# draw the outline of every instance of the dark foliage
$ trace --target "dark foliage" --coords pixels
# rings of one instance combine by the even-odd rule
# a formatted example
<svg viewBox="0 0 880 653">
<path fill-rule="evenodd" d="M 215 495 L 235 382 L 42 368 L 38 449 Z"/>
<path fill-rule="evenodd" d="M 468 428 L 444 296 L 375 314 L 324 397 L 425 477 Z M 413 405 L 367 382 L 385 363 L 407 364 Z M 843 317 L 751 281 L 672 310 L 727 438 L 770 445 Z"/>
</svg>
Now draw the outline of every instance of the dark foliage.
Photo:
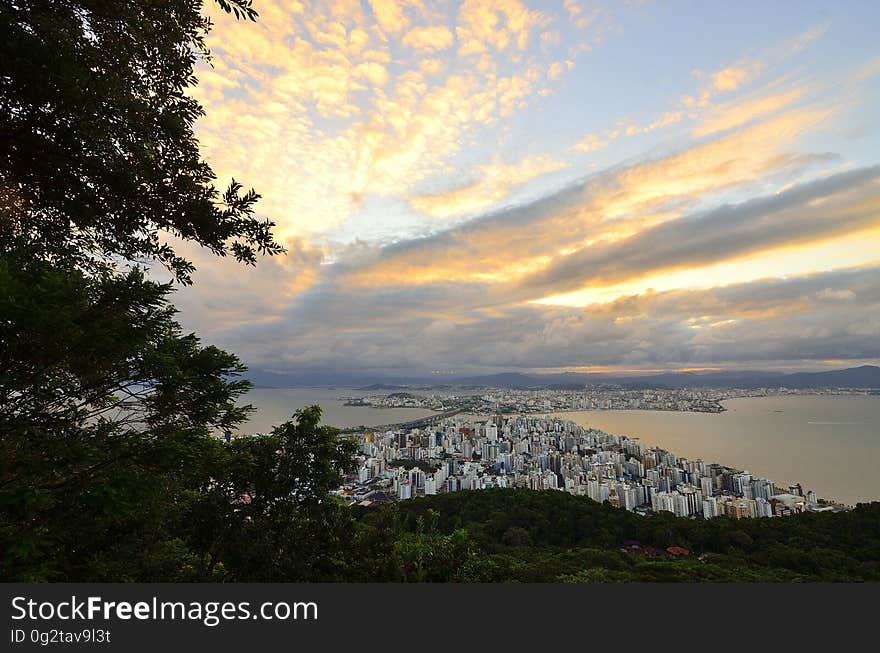
<svg viewBox="0 0 880 653">
<path fill-rule="evenodd" d="M 535 582 L 712 581 L 725 582 L 832 581 L 880 581 L 880 503 L 862 504 L 851 512 L 806 514 L 783 518 L 740 520 L 719 519 L 709 520 L 680 519 L 666 513 L 657 516 L 645 517 L 563 492 L 498 489 L 444 494 L 375 508 L 354 508 L 364 531 L 374 533 L 393 527 L 409 537 L 422 531 L 424 519 L 432 519 L 435 537 L 465 537 L 478 562 L 469 566 L 469 580 Z M 687 549 L 687 555 L 675 556 L 666 552 L 668 546 Z M 455 575 L 433 574 L 436 580 L 461 580 Z"/>
<path fill-rule="evenodd" d="M 202 109 L 185 91 L 193 84 L 195 63 L 208 57 L 203 38 L 210 26 L 196 0 L 52 0 L 1 0 L 0 5 L 0 581 L 325 580 L 339 578 L 352 533 L 351 518 L 329 495 L 351 463 L 353 445 L 320 423 L 319 407 L 302 410 L 265 437 L 223 443 L 213 435 L 241 424 L 250 408 L 239 401 L 250 385 L 239 377 L 244 368 L 236 357 L 181 331 L 168 297 L 174 287 L 148 280 L 142 264 L 153 260 L 165 264 L 181 282 L 189 282 L 193 267 L 162 240 L 167 234 L 248 263 L 282 251 L 271 235 L 272 223 L 252 217 L 257 195 L 234 181 L 222 195 L 214 186 L 214 174 L 200 156 L 192 128 Z M 247 20 L 257 18 L 249 0 L 217 0 L 223 9 Z"/>
<path fill-rule="evenodd" d="M 305 409 L 265 437 L 222 443 L 212 435 L 241 423 L 250 408 L 239 401 L 250 385 L 237 377 L 244 369 L 235 356 L 211 346 L 202 346 L 195 334 L 183 334 L 166 299 L 172 287 L 146 280 L 140 270 L 87 275 L 46 261 L 0 256 L 0 579 L 38 581 L 201 580 L 327 580 L 341 577 L 340 561 L 352 531 L 349 514 L 329 496 L 351 464 L 354 443 L 337 437 L 337 430 L 320 425 L 320 408 Z"/>
<path fill-rule="evenodd" d="M 204 579 L 209 579 L 220 571 L 232 580 L 262 582 L 277 581 L 340 580 L 346 579 L 347 557 L 353 530 L 352 516 L 329 495 L 342 481 L 341 472 L 353 470 L 354 441 L 338 437 L 338 429 L 320 425 L 321 409 L 314 406 L 297 411 L 292 421 L 275 428 L 270 435 L 237 440 L 222 450 L 222 461 L 211 470 L 210 480 L 182 526 L 188 540 L 205 553 Z"/>
<path fill-rule="evenodd" d="M 214 185 L 215 175 L 200 155 L 192 124 L 204 111 L 186 90 L 196 82 L 194 66 L 209 56 L 204 40 L 211 22 L 200 13 L 201 1 L 99 0 L 3 0 L 0 4 L 0 229 L 3 235 L 0 251 L 14 247 L 35 256 L 92 270 L 109 261 L 159 260 L 182 281 L 189 282 L 193 266 L 170 247 L 167 234 L 199 244 L 219 255 L 230 253 L 242 262 L 254 264 L 258 253 L 274 254 L 283 250 L 273 239 L 270 220 L 257 220 L 252 213 L 259 196 L 233 180 L 222 194 Z M 256 18 L 249 0 L 219 1 L 223 8 L 243 18 Z"/>
</svg>

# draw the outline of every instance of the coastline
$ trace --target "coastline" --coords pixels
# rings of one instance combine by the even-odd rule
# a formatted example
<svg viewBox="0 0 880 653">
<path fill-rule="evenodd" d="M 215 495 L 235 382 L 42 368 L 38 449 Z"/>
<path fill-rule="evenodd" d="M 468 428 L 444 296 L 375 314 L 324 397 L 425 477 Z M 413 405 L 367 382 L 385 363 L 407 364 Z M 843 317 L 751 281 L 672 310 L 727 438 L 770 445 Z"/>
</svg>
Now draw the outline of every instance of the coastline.
<svg viewBox="0 0 880 653">
<path fill-rule="evenodd" d="M 647 444 L 660 447 L 692 459 L 710 460 L 781 481 L 785 479 L 800 482 L 816 491 L 818 495 L 851 506 L 861 502 L 880 501 L 880 483 L 873 472 L 873 462 L 880 458 L 880 438 L 876 437 L 880 423 L 880 396 L 857 393 L 845 395 L 789 395 L 782 397 L 743 397 L 724 401 L 742 403 L 727 406 L 727 410 L 712 417 L 712 413 L 636 410 L 555 411 L 551 413 L 585 426 L 638 439 Z M 861 410 L 859 417 L 851 417 L 849 410 Z M 820 419 L 813 419 L 817 413 L 828 415 Z M 821 405 L 811 401 L 815 397 Z"/>
</svg>

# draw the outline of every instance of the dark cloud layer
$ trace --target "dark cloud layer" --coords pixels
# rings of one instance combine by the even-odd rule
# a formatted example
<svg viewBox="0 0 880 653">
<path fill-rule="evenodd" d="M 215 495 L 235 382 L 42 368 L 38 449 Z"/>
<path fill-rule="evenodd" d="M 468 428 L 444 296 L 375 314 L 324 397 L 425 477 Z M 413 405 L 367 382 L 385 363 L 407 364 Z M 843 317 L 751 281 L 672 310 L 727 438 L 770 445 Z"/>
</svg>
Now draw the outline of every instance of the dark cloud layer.
<svg viewBox="0 0 880 653">
<path fill-rule="evenodd" d="M 880 168 L 874 166 L 810 182 L 780 193 L 671 220 L 612 243 L 594 245 L 552 260 L 545 269 L 521 279 L 493 281 L 442 279 L 413 283 L 397 280 L 360 284 L 350 281 L 405 253 L 419 253 L 440 270 L 445 262 L 435 257 L 444 237 L 466 240 L 467 228 L 429 240 L 378 249 L 362 246 L 333 265 L 323 264 L 321 253 L 298 246 L 289 260 L 242 273 L 215 295 L 183 294 L 188 320 L 219 344 L 233 349 L 255 368 L 303 372 L 310 370 L 421 373 L 429 369 L 484 370 L 591 366 L 637 368 L 692 366 L 776 364 L 780 362 L 880 359 L 880 263 L 783 279 L 767 279 L 707 289 L 686 289 L 636 294 L 581 308 L 523 303 L 549 294 L 675 268 L 694 266 L 782 246 L 809 243 L 880 226 Z M 557 199 L 540 200 L 531 208 L 544 215 Z M 221 319 L 225 307 L 236 307 L 238 320 Z M 532 212 L 519 206 L 512 222 Z"/>
<path fill-rule="evenodd" d="M 570 255 L 559 257 L 545 269 L 519 282 L 520 286 L 539 293 L 557 293 L 577 289 L 591 283 L 617 282 L 655 272 L 707 264 L 770 249 L 783 245 L 791 246 L 855 232 L 878 224 L 877 208 L 880 204 L 880 166 L 851 171 L 800 185 L 777 195 L 759 198 L 734 206 L 723 206 L 708 212 L 687 216 L 641 231 L 636 235 L 618 242 L 584 248 Z"/>
<path fill-rule="evenodd" d="M 493 312 L 466 309 L 449 317 L 412 312 L 396 313 L 401 295 L 386 303 L 378 292 L 362 297 L 355 308 L 339 297 L 289 311 L 281 320 L 223 332 L 222 340 L 236 345 L 257 366 L 286 370 L 372 370 L 421 371 L 437 368 L 474 369 L 543 368 L 579 366 L 659 367 L 668 366 L 708 366 L 719 364 L 837 359 L 841 360 L 880 359 L 880 265 L 862 269 L 838 271 L 785 280 L 767 280 L 707 290 L 684 290 L 638 295 L 583 309 L 525 305 Z"/>
</svg>

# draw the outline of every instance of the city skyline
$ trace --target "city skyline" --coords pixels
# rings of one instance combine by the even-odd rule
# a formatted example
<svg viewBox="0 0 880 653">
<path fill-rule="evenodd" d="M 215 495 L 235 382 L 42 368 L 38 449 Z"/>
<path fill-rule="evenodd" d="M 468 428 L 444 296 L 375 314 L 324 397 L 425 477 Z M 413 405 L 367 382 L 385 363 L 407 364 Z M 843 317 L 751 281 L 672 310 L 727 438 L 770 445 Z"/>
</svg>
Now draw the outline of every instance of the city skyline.
<svg viewBox="0 0 880 653">
<path fill-rule="evenodd" d="M 714 461 L 692 460 L 660 447 L 649 447 L 638 439 L 585 427 L 557 416 L 499 415 L 448 417 L 421 428 L 399 428 L 383 432 L 365 428 L 357 435 L 360 451 L 357 470 L 337 492 L 347 503 L 365 505 L 453 492 L 518 487 L 534 490 L 558 490 L 631 511 L 672 513 L 678 517 L 700 517 L 707 519 L 723 516 L 734 519 L 786 516 L 808 511 L 822 512 L 846 509 L 846 505 L 820 498 L 810 489 L 806 493 L 800 483 L 791 483 L 787 492 L 772 480 Z"/>
<path fill-rule="evenodd" d="M 264 195 L 257 212 L 276 221 L 289 254 L 245 271 L 186 246 L 198 269 L 195 286 L 177 292 L 182 321 L 211 341 L 237 352 L 251 368 L 284 372 L 315 370 L 404 374 L 453 369 L 460 373 L 505 370 L 817 369 L 851 367 L 880 360 L 880 178 L 876 118 L 880 49 L 871 36 L 877 6 L 852 2 L 845 13 L 824 5 L 767 8 L 755 3 L 695 7 L 678 3 L 499 2 L 260 3 L 258 22 L 236 25 L 220 11 L 208 43 L 214 54 L 213 68 L 200 70 L 196 94 L 208 113 L 196 126 L 204 154 L 222 180 L 234 176 Z"/>
</svg>

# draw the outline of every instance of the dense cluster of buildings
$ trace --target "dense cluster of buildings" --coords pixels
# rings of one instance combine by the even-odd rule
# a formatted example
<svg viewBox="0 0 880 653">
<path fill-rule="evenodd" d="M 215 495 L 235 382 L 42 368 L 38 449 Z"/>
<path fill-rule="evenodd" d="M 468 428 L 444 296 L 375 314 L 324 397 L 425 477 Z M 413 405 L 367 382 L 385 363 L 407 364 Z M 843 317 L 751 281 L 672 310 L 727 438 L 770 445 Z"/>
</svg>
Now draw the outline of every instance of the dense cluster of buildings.
<svg viewBox="0 0 880 653">
<path fill-rule="evenodd" d="M 813 492 L 804 493 L 799 484 L 780 489 L 770 480 L 714 463 L 682 458 L 661 448 L 644 446 L 636 439 L 585 428 L 567 420 L 529 415 L 479 417 L 456 415 L 424 428 L 393 429 L 382 432 L 368 431 L 357 434 L 360 447 L 358 470 L 339 492 L 351 503 L 404 500 L 419 496 L 498 487 L 516 487 L 564 491 L 637 512 L 667 511 L 681 517 L 728 517 L 736 519 L 779 516 L 805 512 L 838 509 L 817 499 Z"/>
<path fill-rule="evenodd" d="M 725 410 L 721 402 L 732 398 L 808 394 L 851 393 L 858 391 L 850 390 L 768 388 L 737 389 L 733 388 L 663 388 L 629 389 L 614 385 L 596 385 L 575 389 L 512 389 L 484 388 L 479 390 L 435 392 L 420 391 L 381 393 L 338 397 L 347 405 L 386 408 L 421 408 L 439 411 L 457 410 L 474 413 L 496 413 L 505 414 L 528 413 L 532 414 L 565 411 L 627 409 L 703 412 L 717 413 Z"/>
<path fill-rule="evenodd" d="M 721 391 L 710 389 L 649 389 L 631 390 L 615 387 L 598 386 L 580 390 L 504 390 L 494 389 L 480 396 L 487 408 L 495 412 L 508 412 L 535 413 L 571 410 L 597 410 L 630 409 L 706 412 L 716 413 L 725 410 L 719 402 L 728 397 Z"/>
</svg>

